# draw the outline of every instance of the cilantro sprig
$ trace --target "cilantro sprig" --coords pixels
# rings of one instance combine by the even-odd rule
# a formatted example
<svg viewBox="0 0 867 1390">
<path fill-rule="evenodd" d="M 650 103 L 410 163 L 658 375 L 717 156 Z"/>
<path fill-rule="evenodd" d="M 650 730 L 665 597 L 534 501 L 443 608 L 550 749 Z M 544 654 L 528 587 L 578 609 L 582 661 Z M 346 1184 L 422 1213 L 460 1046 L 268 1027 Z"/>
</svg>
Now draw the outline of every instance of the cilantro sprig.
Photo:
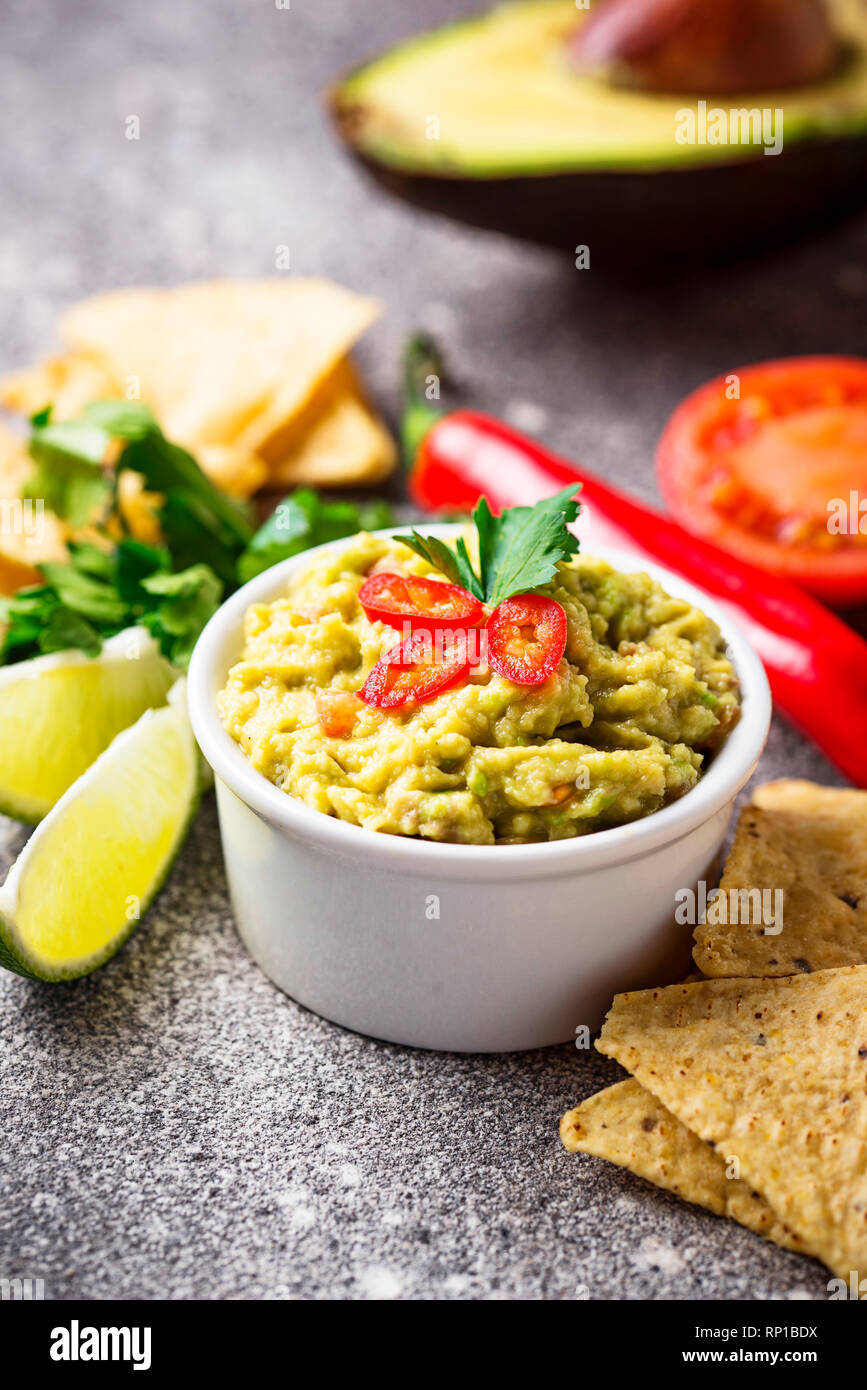
<svg viewBox="0 0 867 1390">
<path fill-rule="evenodd" d="M 140 475 L 146 487 L 164 497 L 163 509 L 170 513 L 180 505 L 228 555 L 237 554 L 251 539 L 253 530 L 246 512 L 211 483 L 189 451 L 167 440 L 150 408 L 142 402 L 110 400 L 88 403 L 79 419 L 54 424 L 48 411 L 33 417 L 29 451 L 37 467 L 24 495 L 42 499 L 49 508 L 75 528 L 116 507 L 117 480 L 125 470 Z M 111 469 L 106 462 L 114 445 L 121 449 Z"/>
<path fill-rule="evenodd" d="M 580 506 L 575 496 L 581 484 L 574 484 L 532 506 L 508 508 L 498 515 L 493 514 L 485 496 L 480 499 L 473 513 L 478 539 L 479 571 L 474 569 L 464 538 L 459 536 L 454 550 L 437 537 L 420 535 L 417 531 L 395 537 L 445 575 L 449 581 L 466 589 L 482 602 L 495 606 L 512 595 L 536 589 L 550 582 L 555 576 L 558 564 L 579 552 L 579 542 L 567 527 L 578 517 Z"/>
<path fill-rule="evenodd" d="M 164 655 L 177 666 L 185 668 L 200 631 L 226 594 L 260 571 L 307 548 L 364 530 L 381 528 L 393 523 L 388 505 L 378 501 L 360 507 L 348 501 L 326 501 L 311 489 L 300 489 L 281 503 L 274 514 L 255 534 L 245 509 L 218 491 L 188 452 L 166 438 L 149 408 L 140 402 L 104 401 L 88 404 L 80 419 L 54 424 L 48 409 L 33 417 L 29 449 L 36 468 L 24 495 L 42 501 L 74 530 L 89 526 L 96 540 L 70 542 L 67 561 L 40 565 L 41 583 L 0 599 L 0 665 L 74 647 L 94 657 L 107 637 L 136 624 L 153 633 Z M 118 499 L 118 480 L 125 469 L 134 473 L 160 498 L 157 514 L 164 544 L 148 546 L 127 534 Z"/>
<path fill-rule="evenodd" d="M 6 663 L 74 647 L 93 657 L 99 653 L 104 639 L 130 626 L 145 626 L 157 640 L 164 655 L 176 666 L 185 667 L 199 632 L 220 603 L 224 585 L 207 565 L 199 564 L 173 573 L 167 550 L 125 538 L 116 547 L 107 551 L 89 543 L 70 543 L 68 562 L 43 564 L 44 584 L 19 591 L 11 598 L 0 598 L 0 622 L 7 625 L 0 651 L 0 662 Z"/>
</svg>

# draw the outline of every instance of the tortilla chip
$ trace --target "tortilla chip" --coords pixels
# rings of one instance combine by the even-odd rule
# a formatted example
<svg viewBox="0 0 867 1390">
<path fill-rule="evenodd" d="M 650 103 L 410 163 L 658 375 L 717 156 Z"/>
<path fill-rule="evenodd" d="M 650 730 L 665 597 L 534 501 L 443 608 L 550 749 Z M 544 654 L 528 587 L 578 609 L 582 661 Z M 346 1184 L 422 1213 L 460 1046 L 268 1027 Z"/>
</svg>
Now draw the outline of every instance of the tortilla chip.
<svg viewBox="0 0 867 1390">
<path fill-rule="evenodd" d="M 197 446 L 194 451 L 196 459 L 203 471 L 220 490 L 238 499 L 244 500 L 249 498 L 267 483 L 269 474 L 267 466 L 261 458 L 245 449 L 232 445 L 205 444 Z"/>
<path fill-rule="evenodd" d="M 60 322 L 61 337 L 69 347 L 99 359 L 120 383 L 135 382 L 141 398 L 152 406 L 167 436 L 194 451 L 203 444 L 231 445 L 255 455 L 288 420 L 302 410 L 324 378 L 379 315 L 379 304 L 322 279 L 276 279 L 253 281 L 206 281 L 166 289 L 134 288 L 99 294 L 72 307 Z"/>
<path fill-rule="evenodd" d="M 78 416 L 87 401 L 118 396 L 143 399 L 152 407 L 168 437 L 188 448 L 219 488 L 243 499 L 267 485 L 364 485 L 379 481 L 395 467 L 396 449 L 390 434 L 368 404 L 345 353 L 381 312 L 378 304 L 323 279 L 198 282 L 169 289 L 128 289 L 97 295 L 72 307 L 61 321 L 61 334 L 71 350 L 36 367 L 7 377 L 0 385 L 0 398 L 10 408 L 28 416 L 51 402 L 58 421 Z"/>
<path fill-rule="evenodd" d="M 560 1137 L 567 1151 L 593 1154 L 625 1168 L 664 1189 L 719 1216 L 727 1216 L 785 1248 L 804 1252 L 804 1242 L 779 1221 L 763 1197 L 741 1178 L 728 1178 L 724 1158 L 681 1123 L 657 1098 L 633 1077 L 593 1095 L 561 1119 Z"/>
<path fill-rule="evenodd" d="M 33 472 L 34 465 L 22 441 L 0 424 L 0 593 L 11 594 L 21 588 L 40 582 L 37 566 L 44 561 L 61 560 L 67 556 L 63 526 L 53 514 L 39 507 L 37 503 L 23 504 L 21 500 L 22 490 Z"/>
<path fill-rule="evenodd" d="M 103 363 L 86 353 L 70 353 L 44 361 L 37 366 L 7 375 L 0 383 L 0 401 L 9 409 L 29 417 L 51 404 L 53 418 L 59 422 L 77 417 L 88 402 L 123 395 L 121 385 Z"/>
<path fill-rule="evenodd" d="M 765 980 L 716 980 L 616 996 L 596 1046 L 599 1051 L 618 1060 L 697 1136 L 713 1145 L 722 1158 L 738 1157 L 742 1179 L 763 1194 L 776 1216 L 841 1278 L 867 1275 L 867 965 Z"/>
<path fill-rule="evenodd" d="M 397 460 L 397 450 L 391 435 L 365 399 L 357 375 L 348 359 L 344 359 L 332 372 L 311 399 L 304 411 L 273 439 L 263 454 L 271 460 L 271 483 L 278 487 L 369 485 L 379 482 L 393 471 Z"/>
<path fill-rule="evenodd" d="M 867 791 L 822 787 L 807 781 L 781 780 L 757 788 L 752 804 L 743 809 L 720 885 L 723 891 L 756 888 L 783 891 L 783 930 L 777 935 L 765 935 L 760 925 L 699 925 L 695 932 L 694 961 L 707 976 L 721 978 L 789 975 L 867 962 Z"/>
</svg>

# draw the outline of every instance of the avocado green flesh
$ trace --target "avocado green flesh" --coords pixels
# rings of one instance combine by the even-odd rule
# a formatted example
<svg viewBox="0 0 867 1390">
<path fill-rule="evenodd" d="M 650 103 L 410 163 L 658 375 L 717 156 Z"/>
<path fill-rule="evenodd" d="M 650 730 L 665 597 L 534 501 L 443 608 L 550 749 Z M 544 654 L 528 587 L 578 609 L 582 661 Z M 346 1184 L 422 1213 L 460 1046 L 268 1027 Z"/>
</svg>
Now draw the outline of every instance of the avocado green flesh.
<svg viewBox="0 0 867 1390">
<path fill-rule="evenodd" d="M 576 71 L 570 55 L 571 39 L 586 13 L 575 8 L 574 0 L 523 0 L 408 41 L 350 76 L 333 94 L 334 109 L 345 138 L 363 157 L 391 169 L 436 177 L 501 178 L 598 170 L 638 170 L 739 162 L 762 156 L 762 146 L 748 143 L 681 143 L 675 138 L 687 109 L 699 114 L 697 98 L 622 90 Z M 854 136 L 867 133 L 867 7 L 858 0 L 829 0 L 829 10 L 847 58 L 828 80 L 803 88 L 710 98 L 707 109 L 782 111 L 783 147 L 811 140 Z"/>
</svg>

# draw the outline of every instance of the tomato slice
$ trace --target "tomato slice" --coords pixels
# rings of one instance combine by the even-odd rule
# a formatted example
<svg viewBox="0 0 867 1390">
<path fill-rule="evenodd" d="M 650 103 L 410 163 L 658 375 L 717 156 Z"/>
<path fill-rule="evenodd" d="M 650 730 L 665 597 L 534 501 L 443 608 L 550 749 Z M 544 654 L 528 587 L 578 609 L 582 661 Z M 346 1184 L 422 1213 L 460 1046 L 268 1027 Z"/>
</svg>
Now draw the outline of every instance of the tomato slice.
<svg viewBox="0 0 867 1390">
<path fill-rule="evenodd" d="M 867 359 L 806 357 L 781 360 L 748 367 L 712 381 L 686 398 L 672 415 L 659 442 L 656 459 L 660 487 L 670 509 L 682 526 L 773 574 L 790 579 L 832 603 L 853 603 L 867 599 Z"/>
<path fill-rule="evenodd" d="M 430 632 L 418 631 L 385 654 L 373 667 L 359 693 L 364 703 L 386 709 L 396 709 L 429 699 L 454 685 L 466 675 L 470 665 L 470 656 L 465 633 L 458 631 L 446 635 L 444 640 L 435 642 Z"/>
<path fill-rule="evenodd" d="M 556 668 L 565 650 L 567 634 L 567 622 L 564 608 L 551 599 L 532 592 L 506 599 L 495 608 L 487 623 L 487 655 L 490 666 L 500 674 L 517 684 L 536 685 L 546 681 Z"/>
<path fill-rule="evenodd" d="M 470 593 L 457 585 L 421 577 L 381 571 L 366 579 L 359 592 L 359 599 L 368 618 L 401 629 L 407 622 L 414 628 L 433 630 L 475 626 L 483 617 L 483 605 Z"/>
</svg>

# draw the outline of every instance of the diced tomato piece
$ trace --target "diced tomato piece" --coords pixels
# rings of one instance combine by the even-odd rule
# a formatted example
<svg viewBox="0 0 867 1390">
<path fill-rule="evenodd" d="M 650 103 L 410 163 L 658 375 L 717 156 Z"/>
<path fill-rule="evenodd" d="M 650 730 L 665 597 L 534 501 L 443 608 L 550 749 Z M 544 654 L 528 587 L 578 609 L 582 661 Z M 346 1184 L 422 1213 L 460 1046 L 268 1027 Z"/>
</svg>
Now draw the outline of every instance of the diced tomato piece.
<svg viewBox="0 0 867 1390">
<path fill-rule="evenodd" d="M 542 684 L 553 673 L 564 653 L 567 636 L 566 614 L 561 605 L 549 598 L 532 592 L 506 599 L 496 607 L 487 623 L 487 649 L 489 665 L 500 674 L 516 683 L 526 685 Z"/>
<path fill-rule="evenodd" d="M 350 692 L 330 690 L 319 690 L 316 694 L 315 701 L 318 720 L 323 733 L 328 737 L 345 738 L 352 734 L 356 719 L 362 708 L 362 704 L 357 695 Z"/>
<path fill-rule="evenodd" d="M 371 705 L 386 709 L 396 709 L 429 699 L 454 685 L 466 675 L 470 664 L 466 635 L 459 631 L 447 635 L 436 644 L 431 632 L 417 632 L 387 653 L 372 669 L 359 693 L 362 700 Z M 442 651 L 435 650 L 435 646 L 442 646 Z"/>
<path fill-rule="evenodd" d="M 432 630 L 476 626 L 483 617 L 483 605 L 471 594 L 459 586 L 427 578 L 388 572 L 375 573 L 366 579 L 359 592 L 359 599 L 368 618 L 401 629 L 408 623 L 411 627 Z"/>
</svg>

